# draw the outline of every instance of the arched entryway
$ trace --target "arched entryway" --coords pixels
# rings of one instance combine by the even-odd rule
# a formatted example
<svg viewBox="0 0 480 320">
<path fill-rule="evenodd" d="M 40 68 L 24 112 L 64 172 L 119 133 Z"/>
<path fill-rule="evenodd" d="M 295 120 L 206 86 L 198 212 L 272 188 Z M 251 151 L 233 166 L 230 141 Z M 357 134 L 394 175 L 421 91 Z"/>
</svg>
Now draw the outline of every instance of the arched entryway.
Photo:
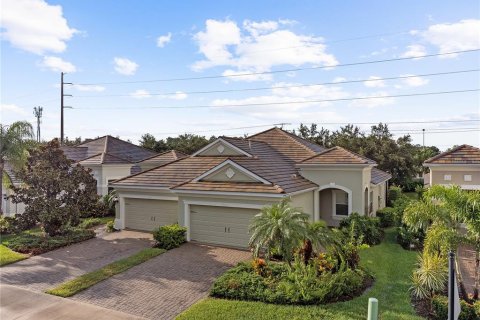
<svg viewBox="0 0 480 320">
<path fill-rule="evenodd" d="M 350 189 L 341 186 L 335 185 L 327 185 L 329 186 L 324 186 L 319 189 L 319 203 L 320 219 L 326 221 L 328 225 L 338 225 L 339 221 L 346 217 L 351 213 L 352 207 L 352 193 Z"/>
</svg>

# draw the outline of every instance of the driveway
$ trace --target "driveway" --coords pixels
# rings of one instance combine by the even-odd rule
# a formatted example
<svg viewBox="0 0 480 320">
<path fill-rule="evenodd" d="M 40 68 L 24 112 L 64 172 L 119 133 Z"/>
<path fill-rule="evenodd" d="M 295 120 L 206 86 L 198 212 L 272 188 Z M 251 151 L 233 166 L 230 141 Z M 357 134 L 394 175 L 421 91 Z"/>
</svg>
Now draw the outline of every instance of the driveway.
<svg viewBox="0 0 480 320">
<path fill-rule="evenodd" d="M 153 243 L 151 234 L 131 231 L 124 231 L 112 233 L 103 233 L 98 231 L 97 238 L 92 239 L 65 247 L 21 261 L 0 268 L 0 283 L 18 286 L 33 291 L 42 292 L 61 283 L 102 267 L 114 261 L 131 255 L 139 251 L 144 248 L 151 247 Z"/>
<path fill-rule="evenodd" d="M 209 246 L 191 243 L 186 243 L 180 247 L 169 251 L 148 261 L 99 283 L 72 297 L 73 300 L 95 304 L 110 309 L 116 310 L 150 319 L 172 319 L 200 299 L 206 296 L 215 278 L 234 265 L 251 257 L 251 253 L 246 251 Z"/>
<path fill-rule="evenodd" d="M 63 319 L 76 320 L 89 320 L 93 319 L 100 320 L 127 320 L 142 319 L 131 315 L 87 304 L 27 290 L 12 286 L 0 284 L 0 299 L 1 303 L 0 314 L 0 319 L 5 320 L 35 319 L 36 320 L 59 320 Z"/>
</svg>

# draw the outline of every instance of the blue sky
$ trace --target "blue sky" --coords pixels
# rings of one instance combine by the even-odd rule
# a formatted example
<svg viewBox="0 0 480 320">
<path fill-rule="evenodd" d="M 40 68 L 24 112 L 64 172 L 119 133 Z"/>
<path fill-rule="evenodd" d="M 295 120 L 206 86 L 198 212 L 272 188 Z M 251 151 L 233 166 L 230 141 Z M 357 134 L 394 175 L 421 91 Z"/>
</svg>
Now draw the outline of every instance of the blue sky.
<svg viewBox="0 0 480 320">
<path fill-rule="evenodd" d="M 479 92 L 392 98 L 388 96 L 472 89 L 479 89 L 479 71 L 480 53 L 475 52 L 399 61 L 348 66 L 344 64 L 419 56 L 480 48 L 480 3 L 476 1 L 345 1 L 341 2 L 327 1 L 75 1 L 6 0 L 1 3 L 1 123 L 25 119 L 33 122 L 33 107 L 40 105 L 44 108 L 42 136 L 49 139 L 59 135 L 59 89 L 60 71 L 68 72 L 64 79 L 76 85 L 66 87 L 66 93 L 74 95 L 65 104 L 74 108 L 65 110 L 65 132 L 68 137 L 93 137 L 109 134 L 137 142 L 143 133 L 151 133 L 160 138 L 187 132 L 209 135 L 241 135 L 261 131 L 276 123 L 288 123 L 285 128 L 296 128 L 300 122 L 325 124 L 328 129 L 337 129 L 340 123 L 403 122 L 389 125 L 398 135 L 409 131 L 417 144 L 422 142 L 421 129 L 426 128 L 426 143 L 444 149 L 454 144 L 480 145 L 479 129 L 480 108 Z M 471 71 L 437 76 L 420 76 L 428 73 Z M 174 81 L 170 79 L 212 76 L 208 79 Z M 384 98 L 314 102 L 320 100 L 353 99 L 371 96 Z M 291 72 L 275 72 L 281 70 L 314 67 L 320 68 Z M 208 93 L 195 92 L 253 89 L 266 89 Z M 408 77 L 403 79 L 375 80 L 387 77 Z M 231 75 L 257 73 L 241 77 Z M 360 124 L 367 131 L 369 124 Z M 324 83 L 329 85 L 304 86 Z"/>
</svg>

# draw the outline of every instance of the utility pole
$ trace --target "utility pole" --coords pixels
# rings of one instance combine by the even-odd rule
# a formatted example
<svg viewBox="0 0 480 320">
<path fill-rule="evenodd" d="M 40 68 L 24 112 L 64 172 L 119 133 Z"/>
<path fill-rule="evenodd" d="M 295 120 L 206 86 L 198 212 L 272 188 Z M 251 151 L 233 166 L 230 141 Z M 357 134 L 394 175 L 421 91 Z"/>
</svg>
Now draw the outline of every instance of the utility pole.
<svg viewBox="0 0 480 320">
<path fill-rule="evenodd" d="M 425 149 L 425 130 L 423 127 L 422 131 L 423 139 L 423 149 Z"/>
<path fill-rule="evenodd" d="M 64 85 L 67 84 L 72 85 L 72 83 L 70 83 L 64 82 L 64 72 L 61 72 L 61 118 L 61 125 L 60 140 L 60 144 L 63 145 L 64 141 L 64 109 L 67 108 L 72 108 L 70 107 L 64 106 L 64 97 L 67 96 L 73 96 L 69 94 L 64 94 Z"/>
<path fill-rule="evenodd" d="M 34 107 L 34 114 L 37 119 L 37 142 L 40 142 L 41 140 L 40 133 L 40 129 L 41 119 L 43 111 L 43 107 L 39 106 L 38 107 Z"/>
</svg>

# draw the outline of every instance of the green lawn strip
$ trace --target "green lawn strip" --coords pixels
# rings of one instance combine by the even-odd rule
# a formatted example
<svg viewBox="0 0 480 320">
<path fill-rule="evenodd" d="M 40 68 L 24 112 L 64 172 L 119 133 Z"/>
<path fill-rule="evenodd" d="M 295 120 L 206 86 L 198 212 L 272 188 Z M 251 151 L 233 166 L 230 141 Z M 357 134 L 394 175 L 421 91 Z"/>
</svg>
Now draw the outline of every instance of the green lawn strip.
<svg viewBox="0 0 480 320">
<path fill-rule="evenodd" d="M 156 248 L 147 248 L 131 256 L 114 262 L 105 266 L 105 267 L 83 275 L 72 280 L 65 282 L 54 288 L 50 289 L 44 292 L 61 297 L 69 297 L 96 284 L 108 278 L 125 271 L 154 257 L 163 253 L 167 250 Z"/>
<path fill-rule="evenodd" d="M 0 245 L 0 267 L 3 266 L 22 260 L 23 260 L 29 257 L 29 255 L 15 252 L 8 248 L 3 245 Z"/>
<path fill-rule="evenodd" d="M 180 320 L 193 319 L 197 320 L 208 319 L 288 319 L 332 319 L 336 320 L 367 319 L 368 297 L 374 297 L 379 300 L 380 318 L 384 320 L 416 320 L 421 318 L 416 315 L 411 305 L 408 291 L 410 284 L 410 278 L 416 259 L 416 253 L 402 249 L 395 241 L 396 235 L 394 229 L 388 229 L 384 240 L 381 244 L 361 251 L 361 264 L 369 269 L 375 275 L 375 282 L 371 288 L 361 296 L 349 301 L 324 305 L 306 306 L 277 305 L 258 302 L 234 301 L 230 300 L 207 298 L 197 303 L 176 318 Z"/>
</svg>

